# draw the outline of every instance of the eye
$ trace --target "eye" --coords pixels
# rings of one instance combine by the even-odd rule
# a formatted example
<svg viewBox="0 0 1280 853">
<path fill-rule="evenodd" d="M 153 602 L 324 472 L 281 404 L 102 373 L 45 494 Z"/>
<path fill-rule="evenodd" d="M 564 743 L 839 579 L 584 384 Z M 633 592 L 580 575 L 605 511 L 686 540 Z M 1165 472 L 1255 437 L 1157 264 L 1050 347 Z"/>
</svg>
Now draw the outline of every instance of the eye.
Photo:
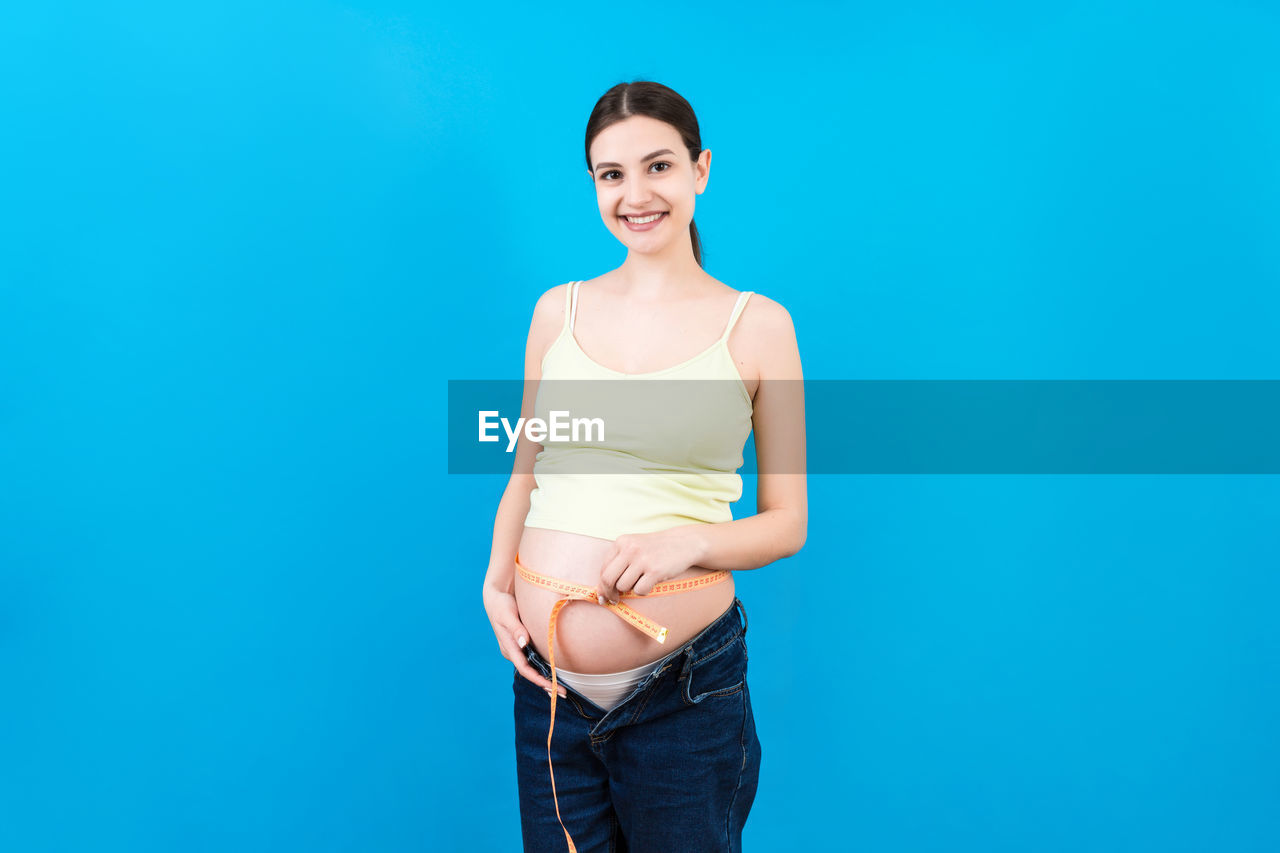
<svg viewBox="0 0 1280 853">
<path fill-rule="evenodd" d="M 666 167 L 661 172 L 669 171 L 671 167 L 671 164 L 665 161 L 658 161 L 650 165 L 651 169 L 660 165 Z M 610 180 L 609 176 L 619 172 L 617 170 L 610 170 L 600 175 L 601 179 Z"/>
</svg>

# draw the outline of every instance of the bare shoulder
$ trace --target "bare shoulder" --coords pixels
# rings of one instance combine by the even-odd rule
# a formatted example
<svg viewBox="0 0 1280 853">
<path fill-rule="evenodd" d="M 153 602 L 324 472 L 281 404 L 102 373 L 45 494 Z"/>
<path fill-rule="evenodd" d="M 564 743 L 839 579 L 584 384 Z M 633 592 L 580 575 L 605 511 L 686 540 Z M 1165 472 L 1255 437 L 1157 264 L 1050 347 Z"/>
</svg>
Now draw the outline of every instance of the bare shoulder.
<svg viewBox="0 0 1280 853">
<path fill-rule="evenodd" d="M 571 281 L 551 287 L 542 293 L 535 304 L 530 324 L 529 335 L 530 342 L 545 345 L 555 338 L 565 321 L 566 300 Z"/>
<path fill-rule="evenodd" d="M 739 322 L 751 330 L 751 336 L 767 338 L 788 337 L 794 338 L 794 325 L 790 314 L 782 304 L 763 294 L 755 292 L 748 301 Z"/>
<path fill-rule="evenodd" d="M 534 307 L 533 320 L 535 325 L 547 322 L 557 323 L 564 319 L 563 317 L 567 296 L 567 292 L 573 282 L 567 282 L 550 287 L 540 295 Z"/>
<path fill-rule="evenodd" d="M 566 300 L 571 283 L 567 282 L 552 287 L 542 293 L 535 304 L 526 341 L 526 373 L 540 363 L 559 334 L 566 320 L 565 314 Z"/>
<path fill-rule="evenodd" d="M 748 300 L 733 334 L 732 342 L 745 361 L 754 365 L 756 375 L 762 378 L 800 378 L 798 345 L 793 321 L 790 312 L 779 302 L 756 291 Z"/>
</svg>

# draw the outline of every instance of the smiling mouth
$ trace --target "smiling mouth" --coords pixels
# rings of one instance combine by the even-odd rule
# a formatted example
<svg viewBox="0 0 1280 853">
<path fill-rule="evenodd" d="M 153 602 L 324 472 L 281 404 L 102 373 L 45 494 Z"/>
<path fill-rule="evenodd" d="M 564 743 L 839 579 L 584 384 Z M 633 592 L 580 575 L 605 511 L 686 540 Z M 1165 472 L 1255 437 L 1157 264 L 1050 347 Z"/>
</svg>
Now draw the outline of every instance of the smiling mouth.
<svg viewBox="0 0 1280 853">
<path fill-rule="evenodd" d="M 656 214 L 652 214 L 644 216 L 634 217 L 622 214 L 621 218 L 633 224 L 647 224 L 658 220 L 667 215 L 667 211 L 663 211 Z"/>
</svg>

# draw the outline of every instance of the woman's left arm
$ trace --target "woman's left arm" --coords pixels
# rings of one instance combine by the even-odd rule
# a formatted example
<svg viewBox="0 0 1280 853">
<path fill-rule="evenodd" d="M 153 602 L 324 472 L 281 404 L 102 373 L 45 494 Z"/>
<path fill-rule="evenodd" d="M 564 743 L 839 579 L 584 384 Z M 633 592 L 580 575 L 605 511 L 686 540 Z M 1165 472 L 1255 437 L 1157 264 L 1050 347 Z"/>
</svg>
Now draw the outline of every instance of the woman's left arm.
<svg viewBox="0 0 1280 853">
<path fill-rule="evenodd" d="M 658 583 L 682 573 L 690 567 L 732 570 L 757 569 L 799 552 L 807 539 L 807 480 L 803 376 L 794 326 L 790 315 L 782 305 L 756 293 L 756 312 L 745 312 L 734 334 L 749 344 L 743 360 L 757 363 L 760 381 L 753 401 L 753 423 L 758 463 L 757 514 L 728 522 L 686 525 L 655 533 L 620 535 L 603 569 L 598 592 L 602 600 L 616 601 L 619 591 L 646 595 Z"/>
</svg>

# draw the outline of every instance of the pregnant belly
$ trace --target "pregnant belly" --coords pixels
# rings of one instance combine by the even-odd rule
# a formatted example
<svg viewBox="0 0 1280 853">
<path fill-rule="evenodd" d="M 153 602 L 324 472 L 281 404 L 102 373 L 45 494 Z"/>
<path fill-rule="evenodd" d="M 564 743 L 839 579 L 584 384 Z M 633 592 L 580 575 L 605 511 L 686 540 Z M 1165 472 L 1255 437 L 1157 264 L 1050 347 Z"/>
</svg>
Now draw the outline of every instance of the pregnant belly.
<svg viewBox="0 0 1280 853">
<path fill-rule="evenodd" d="M 666 643 L 660 643 L 593 601 L 574 600 L 563 607 L 557 622 L 555 641 L 555 666 L 579 673 L 605 673 L 634 668 L 659 659 L 699 633 L 732 605 L 736 593 L 732 577 L 726 581 L 682 592 L 650 598 L 643 596 L 622 599 L 627 605 L 668 629 Z M 524 528 L 519 548 L 520 562 L 537 573 L 596 588 L 613 543 L 609 540 L 541 528 Z M 545 659 L 551 656 L 546 644 L 551 608 L 563 595 L 525 581 L 516 572 L 514 589 L 518 610 L 536 651 Z M 672 580 L 708 575 L 712 571 L 693 566 Z"/>
</svg>

